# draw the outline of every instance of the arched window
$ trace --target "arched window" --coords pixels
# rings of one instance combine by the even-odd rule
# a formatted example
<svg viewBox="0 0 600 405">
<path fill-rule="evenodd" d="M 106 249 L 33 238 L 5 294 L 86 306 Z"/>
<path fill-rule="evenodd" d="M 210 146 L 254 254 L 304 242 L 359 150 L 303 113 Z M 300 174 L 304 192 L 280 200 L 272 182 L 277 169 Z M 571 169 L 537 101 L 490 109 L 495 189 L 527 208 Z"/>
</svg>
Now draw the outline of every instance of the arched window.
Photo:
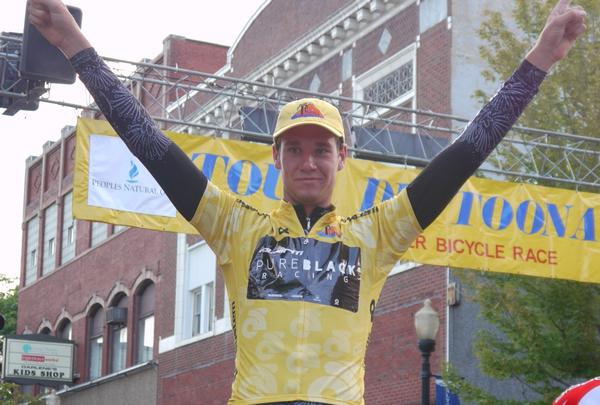
<svg viewBox="0 0 600 405">
<path fill-rule="evenodd" d="M 72 340 L 72 325 L 71 323 L 67 318 L 60 323 L 57 333 L 57 336 L 66 339 Z"/>
<path fill-rule="evenodd" d="M 105 322 L 105 310 L 99 305 L 91 309 L 88 321 L 88 337 L 89 335 L 88 344 L 88 372 L 89 380 L 96 379 L 102 375 L 102 361 L 103 339 L 103 326 Z"/>
<path fill-rule="evenodd" d="M 49 335 L 51 334 L 51 330 L 47 327 L 45 327 L 38 333 L 45 335 Z"/>
<path fill-rule="evenodd" d="M 112 373 L 117 372 L 125 368 L 126 364 L 127 342 L 127 305 L 128 299 L 126 295 L 122 294 L 114 298 L 112 307 L 107 310 L 107 323 L 109 328 L 110 350 L 110 372 Z"/>
<path fill-rule="evenodd" d="M 155 284 L 151 282 L 141 287 L 137 295 L 136 315 L 136 364 L 137 364 L 153 359 L 154 330 L 154 318 Z"/>
</svg>

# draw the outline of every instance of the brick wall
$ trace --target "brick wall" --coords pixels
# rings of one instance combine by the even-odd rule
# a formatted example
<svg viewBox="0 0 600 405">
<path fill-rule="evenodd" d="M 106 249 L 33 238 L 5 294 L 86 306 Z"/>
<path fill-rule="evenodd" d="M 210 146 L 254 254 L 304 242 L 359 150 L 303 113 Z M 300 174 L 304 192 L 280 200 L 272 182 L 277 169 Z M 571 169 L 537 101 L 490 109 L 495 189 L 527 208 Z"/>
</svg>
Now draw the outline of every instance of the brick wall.
<svg viewBox="0 0 600 405">
<path fill-rule="evenodd" d="M 163 54 L 152 62 L 156 64 L 208 73 L 214 73 L 226 64 L 228 47 L 221 45 L 188 39 L 180 36 L 171 35 L 164 40 L 163 47 Z M 132 91 L 139 92 L 140 100 L 153 116 L 163 116 L 163 104 L 169 104 L 182 95 L 175 89 L 170 89 L 154 83 L 136 84 L 137 88 Z M 181 81 L 190 86 L 196 85 L 204 81 L 207 77 L 170 71 L 172 72 L 160 72 L 165 75 L 164 79 L 173 82 Z M 150 78 L 156 79 L 156 70 L 148 69 L 142 74 L 148 74 Z M 193 104 L 196 108 L 199 104 Z"/>
<path fill-rule="evenodd" d="M 447 29 L 446 23 L 442 22 L 433 27 L 421 35 L 421 45 L 417 52 L 417 108 L 436 112 L 447 113 L 451 113 L 451 55 L 450 51 L 451 45 L 451 31 Z M 437 119 L 433 125 L 443 127 L 447 127 L 451 124 L 446 120 Z"/>
<path fill-rule="evenodd" d="M 356 46 L 353 52 L 354 65 L 353 68 L 353 74 L 357 77 L 414 42 L 418 33 L 418 12 L 417 7 L 413 4 L 389 20 L 384 24 L 369 33 L 356 42 Z M 382 54 L 378 46 L 382 33 L 386 28 L 392 37 L 386 53 Z"/>
<path fill-rule="evenodd" d="M 433 374 L 439 374 L 445 348 L 445 291 L 446 273 L 443 267 L 423 266 L 390 277 L 384 286 L 380 300 L 376 308 L 373 329 L 367 353 L 365 383 L 366 387 L 365 400 L 367 404 L 420 404 L 421 385 L 420 380 L 421 359 L 414 324 L 414 314 L 422 308 L 424 300 L 428 298 L 432 300 L 432 304 L 440 316 L 440 331 L 436 340 L 436 350 L 430 359 Z"/>
<path fill-rule="evenodd" d="M 233 332 L 227 333 L 193 343 L 159 355 L 159 404 L 223 404 L 227 402 L 231 392 L 231 384 L 233 380 L 235 350 L 233 340 Z"/>
<path fill-rule="evenodd" d="M 347 0 L 332 0 L 315 2 L 314 0 L 297 0 L 292 3 L 283 1 L 274 1 L 264 8 L 243 34 L 244 34 L 233 51 L 233 57 L 232 64 L 234 77 L 243 77 L 272 57 L 278 54 L 299 37 L 311 32 L 322 23 L 333 13 L 351 3 Z"/>
<path fill-rule="evenodd" d="M 71 321 L 73 338 L 77 343 L 75 371 L 85 379 L 87 363 L 87 315 L 92 303 L 97 302 L 106 309 L 115 291 L 120 287 L 129 297 L 129 352 L 133 353 L 134 329 L 133 324 L 134 302 L 133 295 L 142 278 L 150 278 L 157 283 L 156 295 L 162 294 L 166 305 L 160 304 L 158 298 L 155 314 L 157 324 L 170 325 L 172 334 L 172 321 L 174 314 L 174 286 L 176 258 L 176 235 L 133 228 L 113 235 L 111 226 L 107 239 L 94 248 L 90 248 L 90 222 L 77 220 L 76 231 L 76 255 L 74 259 L 55 269 L 44 277 L 40 277 L 43 233 L 43 221 L 40 221 L 38 251 L 38 279 L 25 287 L 23 276 L 19 296 L 17 323 L 17 334 L 26 331 L 37 332 L 43 322 L 50 322 L 52 334 L 56 334 L 60 323 L 67 318 Z M 43 209 L 54 202 L 58 202 L 56 261 L 60 264 L 62 213 L 62 196 L 72 189 L 74 134 L 46 148 L 43 155 L 29 166 L 27 176 L 29 181 L 26 198 L 27 202 L 24 223 L 37 213 L 43 220 Z M 105 373 L 108 365 L 107 349 L 105 345 Z M 167 283 L 166 289 L 161 286 L 163 275 Z M 157 326 L 155 337 L 155 348 L 159 334 Z M 26 232 L 23 236 L 23 249 L 26 245 Z M 130 353 L 128 365 L 132 365 L 133 357 Z M 108 338 L 108 330 L 105 326 L 105 337 Z M 22 270 L 23 275 L 25 263 L 23 259 Z M 40 189 L 47 190 L 40 194 Z"/>
<path fill-rule="evenodd" d="M 39 203 L 39 196 L 42 178 L 42 160 L 38 159 L 29 169 L 27 175 L 27 189 L 25 190 L 26 196 L 26 216 L 28 216 L 38 207 Z"/>
</svg>

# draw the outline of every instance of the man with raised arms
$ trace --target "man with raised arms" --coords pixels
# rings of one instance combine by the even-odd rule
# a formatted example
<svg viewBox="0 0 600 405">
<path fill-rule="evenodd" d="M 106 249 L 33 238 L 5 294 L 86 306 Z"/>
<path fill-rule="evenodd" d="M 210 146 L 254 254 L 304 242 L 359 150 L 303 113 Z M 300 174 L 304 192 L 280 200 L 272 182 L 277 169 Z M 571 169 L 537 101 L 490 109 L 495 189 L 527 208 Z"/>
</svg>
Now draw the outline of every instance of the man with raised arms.
<svg viewBox="0 0 600 405">
<path fill-rule="evenodd" d="M 161 132 L 146 112 L 103 62 L 81 32 L 60 0 L 29 0 L 29 19 L 47 39 L 67 56 L 104 115 L 129 148 L 147 167 L 179 211 L 201 234 L 215 253 L 228 290 L 236 346 L 235 375 L 229 404 L 364 404 L 364 361 L 374 308 L 388 273 L 423 229 L 433 222 L 466 180 L 478 168 L 515 122 L 534 95 L 551 66 L 565 57 L 585 28 L 585 13 L 580 7 L 572 7 L 569 0 L 559 0 L 536 44 L 502 88 L 468 125 L 460 136 L 422 171 L 409 186 L 394 197 L 362 213 L 346 218 L 338 216 L 331 200 L 337 172 L 343 168 L 347 153 L 340 113 L 334 106 L 317 99 L 295 100 L 284 106 L 279 114 L 274 134 L 273 159 L 283 181 L 283 199 L 273 212 L 263 213 L 213 185 L 179 148 Z"/>
</svg>

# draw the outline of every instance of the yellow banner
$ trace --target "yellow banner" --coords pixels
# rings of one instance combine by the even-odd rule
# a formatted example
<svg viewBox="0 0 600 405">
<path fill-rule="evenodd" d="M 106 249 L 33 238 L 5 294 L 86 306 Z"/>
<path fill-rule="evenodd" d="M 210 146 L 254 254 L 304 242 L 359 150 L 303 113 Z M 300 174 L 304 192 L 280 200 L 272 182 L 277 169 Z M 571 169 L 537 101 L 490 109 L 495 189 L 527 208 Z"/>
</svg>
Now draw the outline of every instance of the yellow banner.
<svg viewBox="0 0 600 405">
<path fill-rule="evenodd" d="M 600 263 L 600 245 L 596 232 L 600 210 L 600 195 L 546 187 L 471 178 L 462 188 L 439 218 L 417 239 L 404 258 L 421 263 L 600 283 L 600 270 L 593 265 Z M 271 148 L 265 145 L 167 132 L 167 134 L 213 182 L 223 189 L 232 192 L 262 211 L 269 211 L 275 207 L 282 194 L 281 179 L 272 162 Z M 80 119 L 78 124 L 76 165 L 74 185 L 74 214 L 76 218 L 174 232 L 195 233 L 194 229 L 179 215 L 153 215 L 89 205 L 88 188 L 92 185 L 139 191 L 143 188 L 119 183 L 117 178 L 102 183 L 90 178 L 90 139 L 99 136 L 116 136 L 106 121 Z M 370 161 L 349 159 L 337 179 L 334 200 L 340 214 L 346 216 L 367 209 L 399 192 L 418 174 L 417 170 Z M 144 186 L 144 190 L 157 194 L 151 186 Z M 133 160 L 130 172 L 135 173 Z M 112 156 L 117 160 L 123 156 Z"/>
</svg>

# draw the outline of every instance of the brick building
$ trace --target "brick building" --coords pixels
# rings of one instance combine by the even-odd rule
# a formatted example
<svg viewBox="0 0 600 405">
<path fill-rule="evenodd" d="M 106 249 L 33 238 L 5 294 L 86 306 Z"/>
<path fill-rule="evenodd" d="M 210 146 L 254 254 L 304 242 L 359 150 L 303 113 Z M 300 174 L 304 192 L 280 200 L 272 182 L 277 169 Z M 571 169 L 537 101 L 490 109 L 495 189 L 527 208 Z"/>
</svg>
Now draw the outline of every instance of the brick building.
<svg viewBox="0 0 600 405">
<path fill-rule="evenodd" d="M 224 404 L 229 396 L 235 355 L 226 295 L 213 253 L 199 237 L 74 220 L 71 214 L 75 144 L 73 129 L 67 129 L 59 141 L 45 144 L 43 156 L 28 159 L 24 203 L 21 284 L 17 333 L 44 333 L 68 337 L 76 341 L 76 386 L 59 392 L 61 403 L 99 403 Z M 494 6 L 493 2 L 446 0 L 330 0 L 323 2 L 300 0 L 292 2 L 265 1 L 230 48 L 174 37 L 166 39 L 163 53 L 153 62 L 278 86 L 292 87 L 318 93 L 470 117 L 478 108 L 470 97 L 474 89 L 487 87 L 478 76 L 482 66 L 478 56 L 476 34 L 484 8 Z M 450 319 L 459 319 L 446 304 L 447 286 L 451 277 L 450 269 L 400 262 L 390 275 L 377 306 L 366 361 L 366 404 L 419 403 L 420 394 L 420 359 L 412 318 L 427 297 L 440 314 L 441 327 L 432 361 L 433 374 L 439 373 L 442 362 L 451 358 Z M 178 101 L 174 96 L 144 99 L 139 89 L 132 88 L 149 110 L 158 115 L 160 109 Z M 210 100 L 214 105 L 189 119 L 198 122 L 218 122 L 218 101 Z M 348 140 L 355 145 L 361 142 L 360 134 L 354 132 Z M 341 110 L 352 109 L 351 102 L 341 101 Z M 185 127 L 175 126 L 169 129 L 180 131 Z"/>
</svg>

